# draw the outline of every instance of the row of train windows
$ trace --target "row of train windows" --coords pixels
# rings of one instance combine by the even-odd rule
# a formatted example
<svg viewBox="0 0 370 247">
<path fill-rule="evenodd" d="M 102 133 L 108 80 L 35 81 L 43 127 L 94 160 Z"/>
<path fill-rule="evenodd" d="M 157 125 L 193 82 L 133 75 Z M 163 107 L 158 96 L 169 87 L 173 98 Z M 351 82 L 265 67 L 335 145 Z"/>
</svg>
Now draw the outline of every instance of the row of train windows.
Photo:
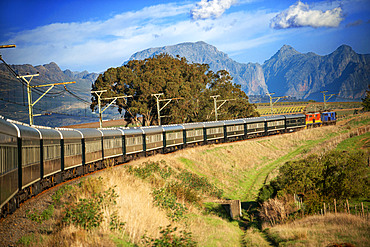
<svg viewBox="0 0 370 247">
<path fill-rule="evenodd" d="M 94 141 L 89 141 L 85 143 L 85 152 L 87 153 L 91 153 L 101 151 L 102 147 L 101 149 L 101 140 L 92 140 Z"/>
<path fill-rule="evenodd" d="M 122 139 L 120 138 L 111 138 L 107 139 L 104 139 L 104 148 L 106 149 L 110 149 L 122 147 Z"/>
<path fill-rule="evenodd" d="M 129 146 L 137 145 L 141 145 L 143 141 L 142 136 L 135 136 L 131 137 L 126 137 L 126 145 Z"/>
<path fill-rule="evenodd" d="M 181 132 L 169 132 L 171 133 L 166 133 L 166 139 L 169 140 L 173 140 L 183 138 L 183 133 Z"/>
<path fill-rule="evenodd" d="M 82 152 L 82 147 L 81 143 L 67 143 L 69 144 L 64 144 L 64 152 L 65 156 L 69 156 L 80 155 Z"/>
<path fill-rule="evenodd" d="M 25 165 L 32 164 L 40 162 L 40 147 L 38 146 L 22 146 L 22 165 Z"/>
<path fill-rule="evenodd" d="M 156 134 L 154 135 L 147 135 L 146 138 L 146 143 L 149 143 L 147 144 L 152 143 L 159 142 L 163 141 L 163 135 L 161 134 Z"/>
<path fill-rule="evenodd" d="M 264 128 L 264 123 L 256 123 L 252 124 L 247 124 L 247 128 L 248 130 L 253 129 L 257 129 Z"/>
<path fill-rule="evenodd" d="M 203 129 L 193 129 L 195 130 L 190 130 L 186 131 L 186 136 L 187 138 L 199 136 L 203 136 Z"/>
<path fill-rule="evenodd" d="M 207 129 L 207 133 L 206 131 L 207 135 L 209 135 L 223 133 L 223 127 L 218 127 L 216 128 L 211 128 Z"/>
<path fill-rule="evenodd" d="M 284 120 L 279 120 L 281 121 L 276 121 L 268 122 L 267 125 L 269 127 L 279 126 L 283 126 L 284 124 Z"/>
<path fill-rule="evenodd" d="M 62 157 L 61 156 L 61 150 L 60 145 L 45 145 L 43 146 L 44 154 L 44 159 L 46 160 L 50 160 L 58 158 Z"/>
<path fill-rule="evenodd" d="M 0 146 L 0 174 L 2 174 L 17 168 L 18 164 L 18 158 L 17 147 L 11 146 Z"/>
<path fill-rule="evenodd" d="M 244 125 L 237 125 L 233 126 L 228 126 L 226 127 L 227 131 L 228 132 L 243 131 L 244 131 Z"/>
</svg>

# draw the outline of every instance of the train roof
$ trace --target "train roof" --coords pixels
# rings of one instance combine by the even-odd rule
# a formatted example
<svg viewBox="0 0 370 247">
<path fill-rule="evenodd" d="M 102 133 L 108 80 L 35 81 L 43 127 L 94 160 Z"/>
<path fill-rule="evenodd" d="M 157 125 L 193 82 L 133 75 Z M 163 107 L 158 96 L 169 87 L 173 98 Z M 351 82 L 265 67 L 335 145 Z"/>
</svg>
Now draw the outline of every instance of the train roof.
<svg viewBox="0 0 370 247">
<path fill-rule="evenodd" d="M 9 122 L 15 126 L 15 127 L 18 131 L 18 137 L 30 139 L 39 139 L 41 138 L 41 134 L 39 130 L 33 127 L 23 123 L 11 120 L 6 120 Z"/>
<path fill-rule="evenodd" d="M 243 119 L 247 122 L 245 123 L 252 123 L 265 122 L 266 120 L 266 118 L 264 117 L 254 117 L 250 118 L 245 118 Z"/>
<path fill-rule="evenodd" d="M 18 132 L 15 126 L 1 117 L 0 120 L 0 133 L 16 137 L 18 136 Z"/>
<path fill-rule="evenodd" d="M 225 120 L 223 121 L 225 125 L 230 125 L 243 124 L 247 122 L 243 119 L 236 119 L 234 120 Z"/>
<path fill-rule="evenodd" d="M 83 138 L 97 138 L 102 137 L 103 134 L 102 131 L 98 130 L 99 129 L 89 128 L 86 128 L 82 129 L 75 129 L 79 131 L 83 134 Z"/>
<path fill-rule="evenodd" d="M 203 123 L 206 128 L 213 127 L 220 127 L 225 125 L 223 121 L 215 121 L 211 122 L 205 122 Z"/>
<path fill-rule="evenodd" d="M 186 123 L 181 125 L 186 129 L 194 129 L 206 127 L 205 126 L 203 123 Z"/>
<path fill-rule="evenodd" d="M 265 117 L 266 121 L 272 121 L 281 120 L 285 120 L 285 116 L 283 115 L 274 115 L 272 116 L 267 116 Z"/>
<path fill-rule="evenodd" d="M 305 114 L 294 114 L 290 115 L 285 115 L 286 119 L 299 118 L 305 118 Z"/>
<path fill-rule="evenodd" d="M 39 128 L 37 129 L 41 132 L 42 138 L 43 139 L 62 139 L 62 133 L 57 130 L 49 128 Z"/>
<path fill-rule="evenodd" d="M 124 135 L 123 130 L 121 129 L 115 128 L 111 128 L 107 129 L 101 128 L 102 129 L 98 129 L 102 132 L 103 132 L 103 136 L 105 137 L 114 136 Z"/>
<path fill-rule="evenodd" d="M 83 134 L 79 131 L 75 129 L 63 128 L 57 128 L 57 129 L 62 135 L 63 139 L 79 139 L 83 138 Z"/>
<path fill-rule="evenodd" d="M 143 133 L 142 129 L 137 127 L 132 127 L 134 128 L 120 128 L 122 131 L 123 129 L 124 135 L 142 135 Z"/>
<path fill-rule="evenodd" d="M 150 126 L 146 127 L 143 127 L 141 128 L 145 135 L 146 134 L 151 134 L 162 133 L 163 131 L 163 130 L 162 126 Z"/>
<path fill-rule="evenodd" d="M 184 129 L 185 129 L 183 125 L 179 124 L 180 125 L 166 125 L 162 126 L 164 131 L 166 132 L 175 131 L 180 131 Z"/>
</svg>

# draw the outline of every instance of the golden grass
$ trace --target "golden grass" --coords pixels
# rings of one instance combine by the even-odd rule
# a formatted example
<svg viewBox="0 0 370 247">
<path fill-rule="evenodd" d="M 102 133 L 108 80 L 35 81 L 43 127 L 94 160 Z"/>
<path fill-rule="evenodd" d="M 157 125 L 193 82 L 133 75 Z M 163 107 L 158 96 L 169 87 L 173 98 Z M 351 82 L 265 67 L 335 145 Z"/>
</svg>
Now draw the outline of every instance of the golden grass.
<svg viewBox="0 0 370 247">
<path fill-rule="evenodd" d="M 254 228 L 249 228 L 249 229 L 245 231 L 244 235 L 242 240 L 244 244 L 244 246 L 255 247 L 266 247 L 271 246 L 268 241 L 267 241 L 263 235 L 258 229 Z"/>
<path fill-rule="evenodd" d="M 229 222 L 218 217 L 217 216 L 209 215 L 206 216 L 194 214 L 190 214 L 185 221 L 188 228 L 192 233 L 194 239 L 198 244 L 198 246 L 207 246 L 211 247 L 224 246 L 239 246 L 241 238 L 242 231 L 236 223 L 237 222 Z"/>
<path fill-rule="evenodd" d="M 124 228 L 124 234 L 130 237 L 129 238 L 130 242 L 135 243 L 140 243 L 141 239 L 144 234 L 154 238 L 159 237 L 159 227 L 164 227 L 170 224 L 170 222 L 166 216 L 166 212 L 154 206 L 151 193 L 152 189 L 149 184 L 127 173 L 125 169 L 119 169 L 123 167 L 109 169 L 109 170 L 102 174 L 103 179 L 106 183 L 107 188 L 116 186 L 115 190 L 119 196 L 117 200 L 118 210 L 118 215 L 121 221 L 125 223 Z"/>
<path fill-rule="evenodd" d="M 368 246 L 370 239 L 370 222 L 364 218 L 358 216 L 347 214 L 328 214 L 325 216 L 310 216 L 300 220 L 297 220 L 291 223 L 275 226 L 267 230 L 268 234 L 278 243 L 285 246 L 327 246 L 330 244 L 349 243 L 358 246 Z"/>
</svg>

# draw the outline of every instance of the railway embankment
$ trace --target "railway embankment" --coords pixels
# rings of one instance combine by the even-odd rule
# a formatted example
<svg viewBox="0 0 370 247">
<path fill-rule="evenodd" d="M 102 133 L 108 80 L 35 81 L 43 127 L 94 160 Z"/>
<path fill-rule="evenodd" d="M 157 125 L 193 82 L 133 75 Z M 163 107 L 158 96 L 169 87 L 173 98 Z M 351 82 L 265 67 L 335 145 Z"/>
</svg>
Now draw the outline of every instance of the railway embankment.
<svg viewBox="0 0 370 247">
<path fill-rule="evenodd" d="M 159 245 L 171 242 L 184 246 L 268 246 L 286 243 L 315 246 L 346 242 L 351 243 L 351 235 L 355 238 L 363 238 L 359 245 L 367 241 L 366 234 L 369 229 L 369 223 L 354 216 L 341 215 L 316 218 L 305 218 L 282 225 L 262 229 L 254 213 L 258 194 L 263 185 L 267 184 L 278 175 L 280 167 L 288 161 L 305 158 L 314 153 L 324 152 L 338 148 L 345 149 L 352 147 L 359 149 L 369 149 L 369 134 L 370 119 L 369 114 L 352 117 L 340 122 L 335 126 L 310 129 L 297 132 L 223 144 L 215 144 L 191 148 L 164 155 L 159 155 L 143 158 L 87 176 L 71 183 L 63 184 L 28 201 L 12 215 L 0 222 L 0 242 L 5 245 L 51 246 L 55 245 L 78 246 L 96 245 L 103 246 L 144 246 Z M 216 200 L 241 200 L 242 216 L 237 219 L 231 219 Z M 326 242 L 321 238 L 319 229 L 324 229 L 331 242 Z M 344 234 L 347 230 L 350 234 Z"/>
</svg>

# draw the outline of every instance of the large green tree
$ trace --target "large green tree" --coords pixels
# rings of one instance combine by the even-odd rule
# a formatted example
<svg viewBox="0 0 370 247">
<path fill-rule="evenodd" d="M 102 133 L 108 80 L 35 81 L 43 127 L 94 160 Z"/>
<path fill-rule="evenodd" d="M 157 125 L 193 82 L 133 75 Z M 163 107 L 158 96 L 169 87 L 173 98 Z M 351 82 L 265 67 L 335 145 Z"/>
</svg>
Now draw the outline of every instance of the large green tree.
<svg viewBox="0 0 370 247">
<path fill-rule="evenodd" d="M 213 105 L 213 101 L 210 95 L 220 95 L 219 99 L 234 99 L 227 102 L 220 110 L 218 119 L 229 119 L 254 116 L 259 115 L 256 111 L 255 106 L 249 103 L 247 95 L 240 89 L 240 86 L 232 83 L 232 78 L 227 71 L 211 72 L 207 64 L 188 63 L 186 59 L 178 57 L 176 58 L 166 54 L 162 54 L 152 58 L 148 58 L 144 60 L 131 60 L 125 65 L 120 67 L 108 69 L 104 74 L 100 75 L 92 86 L 92 90 L 108 90 L 103 94 L 103 98 L 112 97 L 122 95 L 132 95 L 134 98 L 128 98 L 127 103 L 122 99 L 116 100 L 120 111 L 125 110 L 125 119 L 138 121 L 137 115 L 142 115 L 142 124 L 147 125 L 157 124 L 157 110 L 156 99 L 152 94 L 163 93 L 160 99 L 173 99 L 168 106 L 161 111 L 161 116 L 167 116 L 160 119 L 163 124 L 168 124 L 190 122 L 207 121 L 214 120 Z M 95 111 L 97 103 L 97 96 L 93 94 L 91 108 Z M 102 101 L 103 105 L 109 103 L 108 101 Z M 161 107 L 165 103 L 161 102 Z"/>
</svg>

